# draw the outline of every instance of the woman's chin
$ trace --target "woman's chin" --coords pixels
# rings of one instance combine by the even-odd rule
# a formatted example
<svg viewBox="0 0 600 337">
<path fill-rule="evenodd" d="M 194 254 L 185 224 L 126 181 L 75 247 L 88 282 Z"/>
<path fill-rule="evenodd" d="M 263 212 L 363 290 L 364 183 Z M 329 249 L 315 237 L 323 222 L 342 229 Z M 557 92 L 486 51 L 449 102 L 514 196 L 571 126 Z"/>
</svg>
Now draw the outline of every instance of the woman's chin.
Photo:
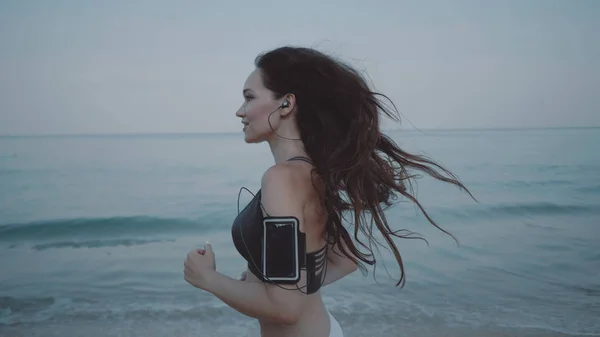
<svg viewBox="0 0 600 337">
<path fill-rule="evenodd" d="M 245 136 L 245 142 L 249 144 L 256 144 L 261 143 L 265 141 L 265 139 L 261 138 Z"/>
<path fill-rule="evenodd" d="M 264 142 L 267 138 L 265 137 L 269 136 L 262 133 L 255 133 L 251 132 L 251 130 L 246 127 L 243 131 L 244 131 L 244 139 L 246 143 L 260 143 Z"/>
<path fill-rule="evenodd" d="M 245 142 L 249 144 L 252 143 L 256 143 L 259 141 L 253 135 L 247 132 L 244 133 L 244 138 Z"/>
</svg>

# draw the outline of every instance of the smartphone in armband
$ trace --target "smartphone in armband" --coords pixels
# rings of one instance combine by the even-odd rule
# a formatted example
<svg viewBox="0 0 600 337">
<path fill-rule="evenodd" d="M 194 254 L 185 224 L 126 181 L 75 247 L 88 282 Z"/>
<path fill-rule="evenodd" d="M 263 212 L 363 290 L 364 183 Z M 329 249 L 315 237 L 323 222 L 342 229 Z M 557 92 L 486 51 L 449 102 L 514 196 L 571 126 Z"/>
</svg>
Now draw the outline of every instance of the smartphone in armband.
<svg viewBox="0 0 600 337">
<path fill-rule="evenodd" d="M 295 217 L 291 216 L 289 217 L 264 217 L 263 222 L 262 261 L 262 272 L 266 280 L 281 283 L 296 284 L 300 279 L 300 267 L 305 251 L 303 236 L 299 228 L 299 220 Z"/>
</svg>

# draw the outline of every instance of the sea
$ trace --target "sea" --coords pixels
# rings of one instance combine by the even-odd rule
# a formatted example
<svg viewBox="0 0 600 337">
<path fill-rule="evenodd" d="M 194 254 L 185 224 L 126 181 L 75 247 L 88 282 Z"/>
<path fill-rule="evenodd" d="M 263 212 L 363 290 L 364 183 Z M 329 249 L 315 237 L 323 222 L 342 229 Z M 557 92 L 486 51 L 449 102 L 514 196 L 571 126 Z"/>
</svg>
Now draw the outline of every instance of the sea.
<svg viewBox="0 0 600 337">
<path fill-rule="evenodd" d="M 238 337 L 259 335 L 258 324 L 208 293 L 186 284 L 182 271 L 187 252 L 209 241 L 215 250 L 218 271 L 237 278 L 246 266 L 232 243 L 231 224 L 238 211 L 253 197 L 241 187 L 257 192 L 263 172 L 274 163 L 267 144 L 245 144 L 242 133 L 217 134 L 52 135 L 0 137 L 0 336 L 87 336 L 211 336 Z M 600 128 L 553 128 L 541 129 L 399 130 L 386 132 L 403 149 L 432 158 L 457 175 L 476 199 L 456 187 L 421 174 L 414 186 L 416 196 L 433 220 L 458 240 L 433 227 L 413 203 L 403 199 L 385 212 L 392 228 L 414 230 L 427 240 L 396 239 L 407 274 L 405 287 L 396 286 L 400 273 L 392 254 L 382 247 L 377 254 L 378 265 L 352 274 L 321 290 L 326 306 L 338 320 L 346 336 L 600 336 Z"/>
</svg>

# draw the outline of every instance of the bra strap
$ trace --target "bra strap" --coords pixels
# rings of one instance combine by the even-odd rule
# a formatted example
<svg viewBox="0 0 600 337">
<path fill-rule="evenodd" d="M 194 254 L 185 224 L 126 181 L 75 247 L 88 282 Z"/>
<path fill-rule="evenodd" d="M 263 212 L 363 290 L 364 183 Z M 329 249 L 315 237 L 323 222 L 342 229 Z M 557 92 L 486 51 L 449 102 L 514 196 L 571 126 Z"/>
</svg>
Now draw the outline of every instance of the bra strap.
<svg viewBox="0 0 600 337">
<path fill-rule="evenodd" d="M 312 165 L 313 165 L 313 163 L 309 158 L 302 156 L 297 156 L 289 159 L 286 161 L 290 161 L 297 160 L 306 162 Z"/>
</svg>

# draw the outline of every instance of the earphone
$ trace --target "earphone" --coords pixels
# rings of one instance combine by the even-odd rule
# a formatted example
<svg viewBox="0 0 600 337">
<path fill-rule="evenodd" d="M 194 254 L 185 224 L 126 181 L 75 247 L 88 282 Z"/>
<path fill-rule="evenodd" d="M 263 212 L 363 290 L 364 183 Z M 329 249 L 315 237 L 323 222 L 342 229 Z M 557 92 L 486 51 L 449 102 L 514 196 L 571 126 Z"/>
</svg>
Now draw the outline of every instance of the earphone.
<svg viewBox="0 0 600 337">
<path fill-rule="evenodd" d="M 268 118 L 268 122 L 271 129 L 275 134 L 277 137 L 288 140 L 301 140 L 301 138 L 289 138 L 278 135 L 274 130 L 272 126 L 270 121 L 271 115 L 280 109 L 286 108 L 290 106 L 290 103 L 286 98 L 281 105 L 275 110 L 269 114 Z"/>
</svg>

